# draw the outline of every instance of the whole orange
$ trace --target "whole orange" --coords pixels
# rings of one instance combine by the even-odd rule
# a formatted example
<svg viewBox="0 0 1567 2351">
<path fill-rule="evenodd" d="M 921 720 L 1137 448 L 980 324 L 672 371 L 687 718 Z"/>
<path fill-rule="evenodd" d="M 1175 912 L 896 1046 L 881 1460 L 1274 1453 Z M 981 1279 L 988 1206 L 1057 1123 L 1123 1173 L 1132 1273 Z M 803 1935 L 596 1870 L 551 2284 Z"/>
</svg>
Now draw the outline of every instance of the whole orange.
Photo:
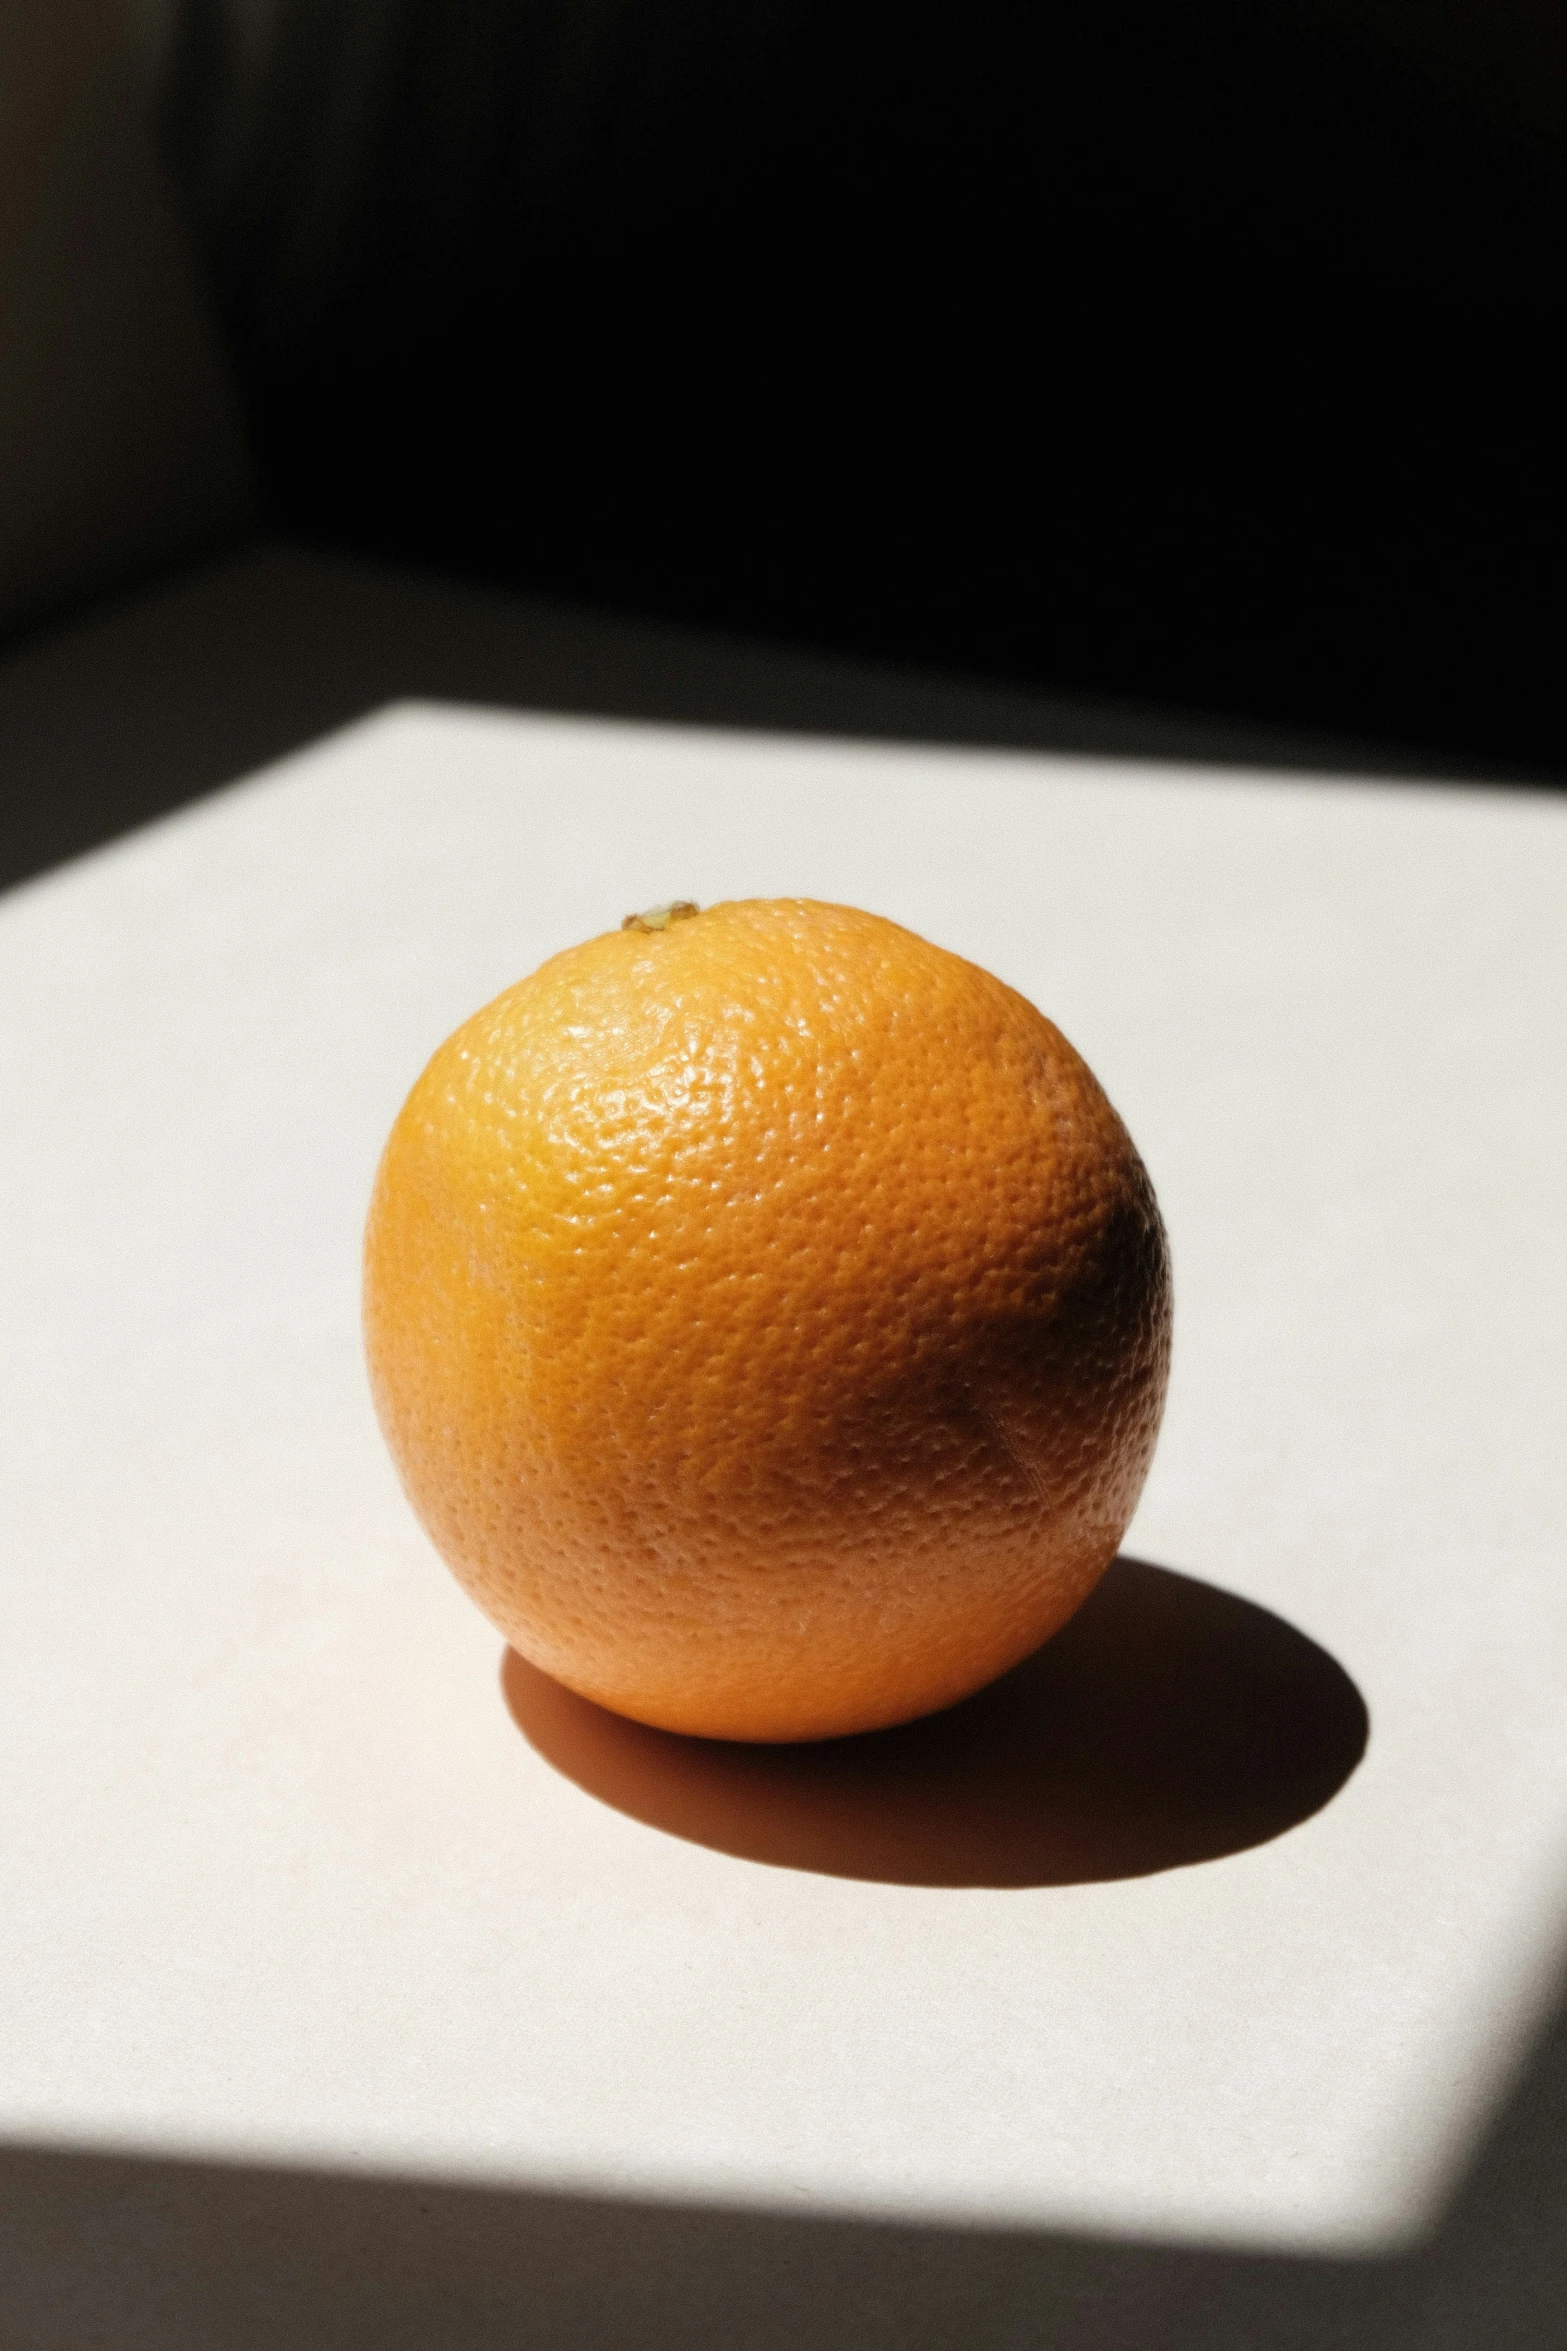
<svg viewBox="0 0 1567 2351">
<path fill-rule="evenodd" d="M 409 1498 L 436 1546 L 479 1605 L 525 1657 L 588 1698 L 662 1728 L 754 1741 L 810 1738 L 886 1726 L 958 1700 L 1027 1655 L 1075 1610 L 1113 1556 L 1149 1467 L 1167 1383 L 1172 1304 L 1165 1234 L 1150 1183 L 1128 1134 L 1087 1066 L 1051 1022 L 997 978 L 880 917 L 835 905 L 784 899 L 665 910 L 560 954 L 470 1019 L 435 1054 L 396 1121 L 377 1174 L 366 1237 L 364 1319 L 374 1401 Z"/>
</svg>

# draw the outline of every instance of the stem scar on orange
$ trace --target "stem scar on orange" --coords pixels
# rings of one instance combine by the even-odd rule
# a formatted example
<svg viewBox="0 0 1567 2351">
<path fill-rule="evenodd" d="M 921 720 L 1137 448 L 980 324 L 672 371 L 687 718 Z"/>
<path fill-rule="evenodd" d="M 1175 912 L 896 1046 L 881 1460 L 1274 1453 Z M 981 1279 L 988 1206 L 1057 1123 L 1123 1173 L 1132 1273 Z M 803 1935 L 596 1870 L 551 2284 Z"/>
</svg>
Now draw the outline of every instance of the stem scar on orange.
<svg viewBox="0 0 1567 2351">
<path fill-rule="evenodd" d="M 1073 1613 L 1113 1557 L 1147 1474 L 1163 1406 L 1172 1327 L 1168 1245 L 1150 1182 L 1125 1128 L 1083 1060 L 1047 1018 L 989 973 L 875 915 L 805 899 L 662 907 L 552 959 L 467 1021 L 433 1056 L 394 1125 L 375 1182 L 365 1246 L 364 1328 L 377 1414 L 414 1510 L 462 1585 L 523 1656 L 586 1697 L 654 1726 L 733 1739 L 783 1741 L 879 1728 L 955 1702 L 1025 1657 Z"/>
</svg>

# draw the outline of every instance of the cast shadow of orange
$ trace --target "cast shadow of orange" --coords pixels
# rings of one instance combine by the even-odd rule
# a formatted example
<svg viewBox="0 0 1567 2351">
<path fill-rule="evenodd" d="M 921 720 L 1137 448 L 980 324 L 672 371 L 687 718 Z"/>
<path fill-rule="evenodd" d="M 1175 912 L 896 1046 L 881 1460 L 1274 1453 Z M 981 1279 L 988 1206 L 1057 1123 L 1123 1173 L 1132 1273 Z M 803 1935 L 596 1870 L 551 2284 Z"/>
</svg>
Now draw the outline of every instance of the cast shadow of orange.
<svg viewBox="0 0 1567 2351">
<path fill-rule="evenodd" d="M 546 1761 L 593 1796 L 649 1826 L 740 1858 L 842 1877 L 929 1887 L 1042 1887 L 1132 1878 L 1233 1854 L 1275 1838 L 1324 1806 L 1354 1771 L 1368 1742 L 1369 1715 L 1355 1684 L 1327 1651 L 1268 1610 L 1185 1575 L 1122 1557 L 1064 1631 L 1011 1673 L 959 1707 L 894 1730 L 811 1745 L 752 1746 L 679 1737 L 624 1720 L 571 1693 L 508 1650 L 501 1673 L 507 1705 L 523 1734 Z"/>
</svg>

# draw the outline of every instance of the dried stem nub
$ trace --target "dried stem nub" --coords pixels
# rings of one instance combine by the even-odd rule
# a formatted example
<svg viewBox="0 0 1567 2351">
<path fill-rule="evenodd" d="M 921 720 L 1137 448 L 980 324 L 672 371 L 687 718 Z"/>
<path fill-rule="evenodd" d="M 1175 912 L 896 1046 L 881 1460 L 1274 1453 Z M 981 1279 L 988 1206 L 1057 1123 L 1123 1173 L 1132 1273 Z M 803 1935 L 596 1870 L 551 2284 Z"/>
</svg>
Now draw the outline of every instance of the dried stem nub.
<svg viewBox="0 0 1567 2351">
<path fill-rule="evenodd" d="M 621 926 L 624 931 L 657 932 L 665 929 L 674 922 L 687 919 L 699 913 L 700 909 L 695 902 L 679 900 L 625 917 Z"/>
</svg>

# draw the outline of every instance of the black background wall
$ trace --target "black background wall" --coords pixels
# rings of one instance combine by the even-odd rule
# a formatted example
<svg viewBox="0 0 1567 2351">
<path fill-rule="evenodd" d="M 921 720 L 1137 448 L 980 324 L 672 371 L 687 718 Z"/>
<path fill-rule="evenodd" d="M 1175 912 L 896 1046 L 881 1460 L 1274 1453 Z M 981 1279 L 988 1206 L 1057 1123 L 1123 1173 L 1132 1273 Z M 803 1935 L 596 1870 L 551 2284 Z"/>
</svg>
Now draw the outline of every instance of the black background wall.
<svg viewBox="0 0 1567 2351">
<path fill-rule="evenodd" d="M 621 607 L 1028 681 L 1349 731 L 1566 773 L 1560 335 L 1567 222 L 1567 16 L 1548 0 L 1099 0 L 990 0 L 898 11 L 832 0 L 182 0 L 168 50 L 166 139 L 212 265 L 275 515 L 308 538 Z"/>
</svg>

